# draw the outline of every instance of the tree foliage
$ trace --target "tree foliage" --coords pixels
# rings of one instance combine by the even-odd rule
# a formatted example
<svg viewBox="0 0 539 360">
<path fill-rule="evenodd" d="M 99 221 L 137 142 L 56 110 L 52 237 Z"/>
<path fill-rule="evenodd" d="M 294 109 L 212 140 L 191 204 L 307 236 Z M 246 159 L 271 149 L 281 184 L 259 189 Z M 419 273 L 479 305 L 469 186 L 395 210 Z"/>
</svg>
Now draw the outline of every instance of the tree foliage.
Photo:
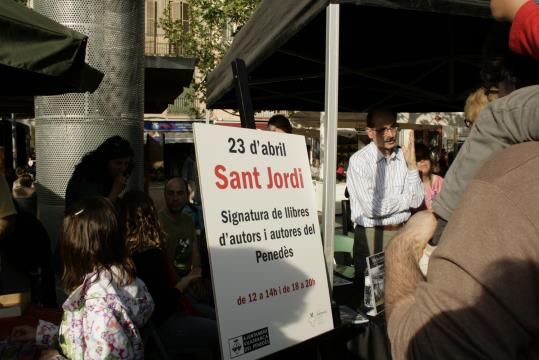
<svg viewBox="0 0 539 360">
<path fill-rule="evenodd" d="M 198 71 L 193 88 L 200 100 L 204 99 L 206 94 L 205 79 L 208 73 L 212 71 L 222 58 L 231 44 L 233 35 L 245 24 L 261 0 L 189 0 L 189 28 L 185 27 L 181 20 L 173 20 L 170 1 L 159 21 L 160 26 L 165 31 L 165 36 L 179 51 L 184 56 L 197 58 L 197 65 Z"/>
</svg>

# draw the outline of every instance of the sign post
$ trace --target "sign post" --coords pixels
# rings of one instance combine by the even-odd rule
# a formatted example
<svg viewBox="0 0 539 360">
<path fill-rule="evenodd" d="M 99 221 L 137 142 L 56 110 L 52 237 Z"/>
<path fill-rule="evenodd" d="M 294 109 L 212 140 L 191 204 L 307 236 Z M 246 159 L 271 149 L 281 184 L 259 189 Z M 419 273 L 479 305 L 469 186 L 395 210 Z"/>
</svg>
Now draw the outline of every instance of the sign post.
<svg viewBox="0 0 539 360">
<path fill-rule="evenodd" d="M 199 175 L 222 353 L 224 359 L 253 359 L 265 356 L 333 329 L 333 324 L 327 279 L 313 185 L 311 180 L 305 141 L 302 136 L 201 124 L 194 124 L 194 134 Z"/>
</svg>

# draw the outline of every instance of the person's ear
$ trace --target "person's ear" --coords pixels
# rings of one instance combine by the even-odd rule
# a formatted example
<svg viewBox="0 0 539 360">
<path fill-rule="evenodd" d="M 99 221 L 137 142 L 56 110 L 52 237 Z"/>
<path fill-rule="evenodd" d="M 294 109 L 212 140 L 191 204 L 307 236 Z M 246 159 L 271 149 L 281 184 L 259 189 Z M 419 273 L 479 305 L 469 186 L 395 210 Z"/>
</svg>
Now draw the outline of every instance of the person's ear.
<svg viewBox="0 0 539 360">
<path fill-rule="evenodd" d="M 370 137 L 368 138 L 372 140 L 374 139 L 376 135 L 376 131 L 370 128 L 367 128 L 367 136 Z"/>
</svg>

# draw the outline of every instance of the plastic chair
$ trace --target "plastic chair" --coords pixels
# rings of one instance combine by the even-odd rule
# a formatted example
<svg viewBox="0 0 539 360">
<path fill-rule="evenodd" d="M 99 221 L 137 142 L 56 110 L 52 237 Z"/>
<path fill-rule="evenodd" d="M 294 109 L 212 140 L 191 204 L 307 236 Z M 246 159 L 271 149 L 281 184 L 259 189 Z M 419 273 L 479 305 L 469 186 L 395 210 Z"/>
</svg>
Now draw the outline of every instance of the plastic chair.
<svg viewBox="0 0 539 360">
<path fill-rule="evenodd" d="M 341 201 L 342 219 L 342 231 L 343 235 L 349 235 L 349 233 L 354 233 L 354 228 L 351 219 L 350 201 L 347 199 Z"/>
<path fill-rule="evenodd" d="M 150 319 L 141 331 L 143 339 L 144 346 L 145 352 L 145 358 L 153 359 L 160 358 L 164 360 L 169 360 L 168 354 L 158 335 L 156 330 L 151 319 Z M 155 349 L 157 351 L 151 351 Z"/>
<path fill-rule="evenodd" d="M 335 272 L 344 277 L 350 279 L 354 278 L 355 269 L 353 265 L 353 246 L 354 240 L 352 237 L 341 235 L 335 235 L 334 240 L 334 258 L 336 265 L 334 269 Z"/>
<path fill-rule="evenodd" d="M 141 330 L 144 345 L 145 355 L 145 359 L 154 359 L 169 360 L 170 358 L 167 351 L 160 338 L 151 319 L 147 323 Z M 191 359 L 214 359 L 211 349 L 194 347 L 192 348 L 185 348 L 180 351 L 182 358 Z"/>
</svg>

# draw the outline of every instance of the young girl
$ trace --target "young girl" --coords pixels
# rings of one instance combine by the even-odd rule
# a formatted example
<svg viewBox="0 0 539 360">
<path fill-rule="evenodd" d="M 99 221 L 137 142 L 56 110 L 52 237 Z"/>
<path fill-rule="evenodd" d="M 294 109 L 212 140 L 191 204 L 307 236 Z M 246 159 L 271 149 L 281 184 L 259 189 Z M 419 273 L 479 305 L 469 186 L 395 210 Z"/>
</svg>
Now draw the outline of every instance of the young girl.
<svg viewBox="0 0 539 360">
<path fill-rule="evenodd" d="M 63 223 L 63 231 L 59 246 L 63 267 L 62 283 L 71 294 L 63 305 L 64 315 L 59 329 L 51 323 L 40 321 L 37 330 L 22 326 L 13 330 L 12 338 L 21 339 L 34 335 L 38 344 L 52 346 L 57 345 L 57 350 L 48 352 L 46 358 L 93 359 L 140 359 L 144 357 L 142 340 L 138 329 L 146 323 L 152 313 L 154 304 L 143 282 L 135 277 L 134 265 L 127 255 L 125 243 L 120 234 L 116 213 L 110 200 L 103 198 L 89 198 L 82 200 L 66 213 Z"/>
</svg>

